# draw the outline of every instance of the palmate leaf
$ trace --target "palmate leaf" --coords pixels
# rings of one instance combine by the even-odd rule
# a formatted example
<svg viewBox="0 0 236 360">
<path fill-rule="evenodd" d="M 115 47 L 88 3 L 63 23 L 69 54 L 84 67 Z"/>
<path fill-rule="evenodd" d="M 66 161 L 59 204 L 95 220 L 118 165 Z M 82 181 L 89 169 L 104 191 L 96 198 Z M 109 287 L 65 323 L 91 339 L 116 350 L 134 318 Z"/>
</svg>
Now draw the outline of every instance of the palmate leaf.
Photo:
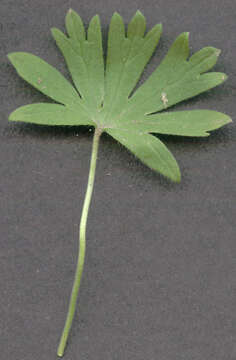
<svg viewBox="0 0 236 360">
<path fill-rule="evenodd" d="M 215 72 L 205 73 L 214 66 L 220 53 L 218 49 L 211 47 L 204 48 L 197 52 L 189 58 L 188 32 L 181 34 L 175 41 L 161 63 L 148 79 L 132 94 L 133 90 L 158 43 L 162 29 L 161 25 L 156 25 L 146 34 L 146 20 L 139 10 L 131 20 L 126 31 L 122 18 L 118 13 L 114 13 L 109 27 L 107 57 L 104 65 L 101 27 L 98 15 L 92 17 L 86 33 L 82 20 L 75 11 L 69 10 L 66 16 L 66 28 L 68 37 L 59 30 L 53 27 L 52 34 L 65 59 L 76 89 L 54 68 L 41 59 L 31 54 L 20 52 L 7 55 L 20 76 L 40 91 L 60 104 L 36 104 L 24 106 L 12 112 L 8 120 L 28 122 L 47 125 L 91 125 L 109 134 L 125 146 L 147 165 L 174 181 L 180 181 L 180 171 L 174 158 L 162 142 L 150 133 L 155 133 L 188 136 L 208 136 L 209 132 L 232 121 L 227 115 L 214 111 L 202 110 L 167 112 L 162 111 L 177 103 L 206 91 L 220 84 L 227 79 L 226 74 Z"/>
<path fill-rule="evenodd" d="M 153 134 L 164 134 L 186 136 L 209 136 L 209 132 L 231 122 L 229 116 L 219 112 L 209 110 L 175 111 L 164 111 L 171 106 L 208 90 L 223 82 L 226 78 L 225 74 L 213 72 L 206 73 L 215 65 L 220 52 L 217 48 L 207 47 L 197 52 L 189 58 L 188 33 L 183 33 L 177 38 L 160 64 L 148 79 L 134 92 L 135 87 L 158 43 L 162 29 L 161 25 L 156 25 L 146 34 L 146 20 L 139 10 L 131 20 L 126 31 L 122 18 L 117 12 L 111 19 L 108 36 L 108 44 L 106 61 L 104 61 L 100 21 L 97 15 L 92 18 L 86 32 L 80 16 L 71 9 L 66 16 L 66 24 L 67 36 L 57 29 L 52 28 L 52 34 L 66 61 L 74 86 L 61 75 L 57 70 L 40 58 L 28 53 L 19 52 L 9 54 L 8 57 L 21 77 L 44 94 L 57 103 L 40 103 L 23 106 L 10 113 L 9 120 L 48 125 L 87 125 L 95 127 L 87 189 L 81 216 L 78 259 L 67 317 L 57 352 L 58 356 L 63 356 L 74 314 L 84 265 L 86 242 L 86 225 L 94 182 L 99 140 L 102 133 L 107 133 L 127 148 L 147 166 L 176 182 L 180 181 L 180 171 L 176 160 L 162 141 Z"/>
</svg>

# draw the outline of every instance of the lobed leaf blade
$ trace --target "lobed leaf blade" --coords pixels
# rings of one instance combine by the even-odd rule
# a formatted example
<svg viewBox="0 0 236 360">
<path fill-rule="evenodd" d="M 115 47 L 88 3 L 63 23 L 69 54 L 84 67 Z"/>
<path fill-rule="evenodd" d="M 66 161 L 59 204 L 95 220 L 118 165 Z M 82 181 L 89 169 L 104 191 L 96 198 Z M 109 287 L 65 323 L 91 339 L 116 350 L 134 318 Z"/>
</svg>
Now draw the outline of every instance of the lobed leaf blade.
<svg viewBox="0 0 236 360">
<path fill-rule="evenodd" d="M 74 11 L 70 9 L 66 16 L 66 28 L 68 37 L 59 30 L 52 28 L 52 34 L 64 57 L 77 91 L 58 71 L 41 59 L 29 53 L 14 53 L 7 55 L 20 76 L 40 91 L 60 104 L 49 104 L 44 103 L 27 105 L 17 109 L 10 114 L 9 120 L 49 125 L 92 125 L 105 131 L 135 154 L 138 158 L 148 166 L 174 181 L 180 181 L 180 173 L 178 165 L 172 154 L 161 141 L 149 133 L 188 136 L 208 136 L 210 131 L 214 130 L 230 122 L 229 116 L 215 111 L 203 110 L 168 112 L 156 113 L 173 105 L 199 94 L 220 84 L 228 78 L 225 74 L 213 72 L 207 73 L 216 63 L 220 50 L 210 47 L 206 47 L 193 54 L 189 59 L 189 33 L 184 33 L 179 35 L 158 67 L 146 81 L 132 94 L 136 85 L 160 38 L 162 28 L 161 24 L 154 26 L 145 36 L 146 20 L 141 12 L 137 11 L 131 20 L 126 31 L 122 17 L 117 12 L 113 15 L 109 26 L 107 59 L 104 72 L 104 61 L 100 20 L 97 15 L 92 18 L 88 26 L 87 35 L 81 17 Z"/>
</svg>

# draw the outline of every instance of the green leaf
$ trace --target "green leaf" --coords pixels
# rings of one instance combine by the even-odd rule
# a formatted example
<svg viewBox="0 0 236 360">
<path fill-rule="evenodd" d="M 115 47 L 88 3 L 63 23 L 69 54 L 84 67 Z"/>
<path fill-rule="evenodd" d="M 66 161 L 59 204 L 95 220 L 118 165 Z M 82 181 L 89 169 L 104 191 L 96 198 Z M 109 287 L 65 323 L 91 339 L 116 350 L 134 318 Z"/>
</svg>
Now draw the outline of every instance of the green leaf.
<svg viewBox="0 0 236 360">
<path fill-rule="evenodd" d="M 175 159 L 171 153 L 163 143 L 157 138 L 151 135 L 147 134 L 139 133 L 138 131 L 134 131 L 130 132 L 126 130 L 118 130 L 110 129 L 106 131 L 114 138 L 126 147 L 144 163 L 152 169 L 161 173 L 165 176 L 171 179 L 172 181 L 179 182 L 181 177 L 179 168 L 177 163 Z"/>
<path fill-rule="evenodd" d="M 180 172 L 175 160 L 163 143 L 149 133 L 165 134 L 187 136 L 208 136 L 210 131 L 217 129 L 231 121 L 227 115 L 212 110 L 200 110 L 167 112 L 163 111 L 175 104 L 208 90 L 222 83 L 228 77 L 224 74 L 217 72 L 208 72 L 215 64 L 220 53 L 218 49 L 211 47 L 205 47 L 189 57 L 189 33 L 184 33 L 179 35 L 160 64 L 147 80 L 136 89 L 137 84 L 159 41 L 162 30 L 162 25 L 156 25 L 146 33 L 146 20 L 141 12 L 137 11 L 126 28 L 122 18 L 117 12 L 113 14 L 109 27 L 106 62 L 104 56 L 101 27 L 98 15 L 92 18 L 86 31 L 80 16 L 74 11 L 70 9 L 66 16 L 66 24 L 67 36 L 56 28 L 52 28 L 52 34 L 58 46 L 64 57 L 72 78 L 75 88 L 55 69 L 40 58 L 27 53 L 13 53 L 8 55 L 10 60 L 15 67 L 19 75 L 40 91 L 62 105 L 54 104 L 36 104 L 24 106 L 13 112 L 10 116 L 10 121 L 21 121 L 51 125 L 92 125 L 102 132 L 106 132 L 119 141 L 137 156 L 143 162 L 148 166 L 175 181 L 180 181 Z"/>
<path fill-rule="evenodd" d="M 22 106 L 11 113 L 8 120 L 48 125 L 89 125 L 95 127 L 87 188 L 80 222 L 79 255 L 67 317 L 57 352 L 57 356 L 63 356 L 75 312 L 79 288 L 83 271 L 86 243 L 86 224 L 94 183 L 99 141 L 101 135 L 104 131 L 124 146 L 149 167 L 175 182 L 179 182 L 181 178 L 180 170 L 174 157 L 163 142 L 151 133 L 187 136 L 208 136 L 210 131 L 217 129 L 231 121 L 228 116 L 219 112 L 208 110 L 176 111 L 170 112 L 163 111 L 171 106 L 208 90 L 222 83 L 227 78 L 225 74 L 216 72 L 208 72 L 216 63 L 220 51 L 212 47 L 205 47 L 189 57 L 189 33 L 179 35 L 158 67 L 144 83 L 136 89 L 137 84 L 159 41 L 162 30 L 162 25 L 156 25 L 146 34 L 146 19 L 140 11 L 136 12 L 126 30 L 122 17 L 116 12 L 112 17 L 109 28 L 106 62 L 104 58 L 100 21 L 97 15 L 92 18 L 86 31 L 80 16 L 70 8 L 66 16 L 66 24 L 67 36 L 56 28 L 52 28 L 52 35 L 64 57 L 75 87 L 70 84 L 58 71 L 41 59 L 31 54 L 20 52 L 7 55 L 20 76 L 44 94 L 60 104 L 41 103 Z"/>
<path fill-rule="evenodd" d="M 140 132 L 147 133 L 155 133 L 172 135 L 187 136 L 198 136 L 202 137 L 211 135 L 208 132 L 219 128 L 223 126 L 232 121 L 230 117 L 225 114 L 219 112 L 208 110 L 194 110 L 190 111 L 184 111 L 166 112 L 158 114 L 152 115 L 146 115 L 141 119 L 133 120 L 128 124 L 126 126 L 126 130 L 130 129 L 130 131 L 138 129 Z"/>
<path fill-rule="evenodd" d="M 9 117 L 9 121 L 21 121 L 25 122 L 46 125 L 82 125 L 95 125 L 91 120 L 85 113 L 79 112 L 77 108 L 69 108 L 65 106 L 57 104 L 41 103 L 35 103 L 37 104 L 26 105 L 19 108 L 12 112 Z"/>
</svg>

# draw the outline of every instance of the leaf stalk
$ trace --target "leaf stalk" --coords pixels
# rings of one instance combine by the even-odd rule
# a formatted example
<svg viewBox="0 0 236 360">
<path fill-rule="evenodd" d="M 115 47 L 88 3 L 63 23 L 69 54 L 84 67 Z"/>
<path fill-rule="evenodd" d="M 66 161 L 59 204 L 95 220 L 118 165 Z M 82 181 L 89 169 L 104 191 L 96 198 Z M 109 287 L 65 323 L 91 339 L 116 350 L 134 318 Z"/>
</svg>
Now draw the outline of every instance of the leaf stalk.
<svg viewBox="0 0 236 360">
<path fill-rule="evenodd" d="M 91 158 L 90 163 L 90 167 L 87 188 L 84 200 L 80 223 L 79 242 L 79 246 L 78 257 L 74 280 L 70 299 L 68 312 L 58 348 L 57 353 L 59 357 L 63 356 L 72 324 L 74 318 L 80 285 L 83 271 L 84 263 L 86 248 L 86 227 L 88 215 L 94 184 L 95 175 L 98 150 L 99 145 L 99 141 L 102 131 L 101 129 L 97 127 L 94 133 Z"/>
</svg>

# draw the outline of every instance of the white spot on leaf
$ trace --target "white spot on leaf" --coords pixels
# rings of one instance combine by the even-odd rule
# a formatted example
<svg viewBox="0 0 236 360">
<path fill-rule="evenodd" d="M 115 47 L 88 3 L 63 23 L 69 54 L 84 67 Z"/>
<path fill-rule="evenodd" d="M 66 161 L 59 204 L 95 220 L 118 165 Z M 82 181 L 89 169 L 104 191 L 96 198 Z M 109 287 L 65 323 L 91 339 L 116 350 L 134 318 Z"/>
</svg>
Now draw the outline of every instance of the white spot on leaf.
<svg viewBox="0 0 236 360">
<path fill-rule="evenodd" d="M 167 95 L 164 91 L 161 95 L 161 100 L 163 103 L 165 108 L 166 107 L 167 107 L 168 100 Z"/>
</svg>

